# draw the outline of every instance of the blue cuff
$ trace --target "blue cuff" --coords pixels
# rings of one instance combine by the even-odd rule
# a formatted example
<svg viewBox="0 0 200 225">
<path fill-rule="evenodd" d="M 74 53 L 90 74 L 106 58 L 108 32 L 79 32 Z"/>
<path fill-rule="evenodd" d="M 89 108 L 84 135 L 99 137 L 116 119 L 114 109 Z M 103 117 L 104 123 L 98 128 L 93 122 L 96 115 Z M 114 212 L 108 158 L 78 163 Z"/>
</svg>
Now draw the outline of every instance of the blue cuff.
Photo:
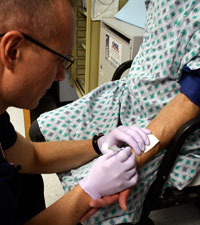
<svg viewBox="0 0 200 225">
<path fill-rule="evenodd" d="M 199 106 L 200 106 L 200 69 L 196 70 L 190 70 L 190 68 L 186 66 L 184 66 L 183 71 L 183 75 L 180 81 L 181 89 L 180 87 L 180 92 L 187 96 L 193 103 Z"/>
</svg>

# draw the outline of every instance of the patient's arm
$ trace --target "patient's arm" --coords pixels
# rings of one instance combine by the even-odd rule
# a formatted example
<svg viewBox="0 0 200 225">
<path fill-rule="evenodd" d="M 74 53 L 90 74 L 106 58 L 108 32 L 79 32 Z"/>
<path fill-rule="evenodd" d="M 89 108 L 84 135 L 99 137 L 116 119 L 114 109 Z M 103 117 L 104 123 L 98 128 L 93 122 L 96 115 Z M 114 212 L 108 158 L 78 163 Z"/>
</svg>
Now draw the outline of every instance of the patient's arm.
<svg viewBox="0 0 200 225">
<path fill-rule="evenodd" d="M 184 94 L 180 93 L 176 96 L 176 97 L 163 108 L 159 113 L 150 123 L 147 127 L 147 128 L 151 130 L 154 135 L 158 138 L 160 142 L 153 148 L 149 151 L 140 155 L 140 156 L 136 155 L 137 163 L 137 165 L 139 168 L 145 164 L 148 160 L 162 149 L 168 145 L 180 127 L 186 122 L 193 118 L 197 115 L 199 111 L 199 107 L 190 101 Z"/>
<path fill-rule="evenodd" d="M 150 123 L 147 128 L 151 130 L 154 135 L 158 138 L 160 142 L 153 148 L 149 151 L 140 155 L 136 155 L 136 160 L 138 168 L 142 167 L 148 160 L 162 149 L 168 145 L 180 127 L 186 122 L 193 118 L 197 115 L 199 111 L 199 107 L 193 103 L 183 94 L 179 93 L 176 97 L 163 108 L 160 112 Z M 114 203 L 119 198 L 119 203 L 122 209 L 126 210 L 127 208 L 126 202 L 129 195 L 131 188 L 122 192 L 118 196 L 110 196 L 107 200 L 105 196 L 103 199 L 96 200 L 91 202 L 89 206 L 94 207 L 90 212 L 83 217 L 83 219 L 89 218 L 92 214 L 96 212 L 98 207 L 103 207 L 110 204 Z"/>
<path fill-rule="evenodd" d="M 162 149 L 168 145 L 180 127 L 185 123 L 193 118 L 197 115 L 199 111 L 199 107 L 188 99 L 184 94 L 180 93 L 175 97 L 175 98 L 166 105 L 150 123 L 147 127 L 147 128 L 151 130 L 154 135 L 159 139 L 159 143 L 153 148 L 149 151 L 140 155 L 136 155 L 136 159 L 137 167 L 139 168 L 141 167 L 150 159 L 157 153 Z M 127 208 L 126 204 L 131 188 L 120 193 L 119 199 L 119 203 L 122 209 L 126 209 Z"/>
</svg>

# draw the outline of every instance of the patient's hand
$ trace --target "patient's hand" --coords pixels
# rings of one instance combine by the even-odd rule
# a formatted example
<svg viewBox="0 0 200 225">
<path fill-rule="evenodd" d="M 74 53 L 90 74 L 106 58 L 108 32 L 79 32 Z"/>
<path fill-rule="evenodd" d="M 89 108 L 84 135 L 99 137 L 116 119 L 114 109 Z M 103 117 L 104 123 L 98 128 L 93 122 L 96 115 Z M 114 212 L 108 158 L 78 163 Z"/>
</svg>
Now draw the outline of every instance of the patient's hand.
<svg viewBox="0 0 200 225">
<path fill-rule="evenodd" d="M 82 217 L 81 222 L 85 221 L 87 219 L 91 216 L 98 211 L 99 208 L 108 206 L 108 205 L 112 204 L 118 200 L 119 200 L 119 204 L 121 208 L 125 211 L 127 210 L 127 205 L 126 203 L 131 190 L 131 188 L 125 190 L 118 194 L 110 195 L 112 196 L 104 196 L 103 198 L 95 200 L 93 200 L 90 202 L 90 206 L 93 208 L 91 209 Z"/>
</svg>

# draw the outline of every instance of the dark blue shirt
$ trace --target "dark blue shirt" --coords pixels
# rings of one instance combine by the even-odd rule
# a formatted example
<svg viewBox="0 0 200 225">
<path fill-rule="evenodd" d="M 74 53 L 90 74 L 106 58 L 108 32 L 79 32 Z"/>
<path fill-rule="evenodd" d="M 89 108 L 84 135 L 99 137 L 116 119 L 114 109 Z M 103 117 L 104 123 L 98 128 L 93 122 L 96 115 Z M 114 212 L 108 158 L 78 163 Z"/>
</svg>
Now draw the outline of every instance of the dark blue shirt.
<svg viewBox="0 0 200 225">
<path fill-rule="evenodd" d="M 28 220 L 36 215 L 45 209 L 45 204 L 43 192 L 44 191 L 43 182 L 42 178 L 40 174 L 33 175 L 29 174 L 20 174 L 18 173 L 20 166 L 15 167 L 11 164 L 7 162 L 0 150 L 0 225 L 21 225 L 25 224 Z M 3 151 L 13 146 L 17 139 L 17 135 L 15 131 L 13 126 L 10 121 L 9 115 L 5 111 L 0 117 L 0 140 Z"/>
<path fill-rule="evenodd" d="M 1 152 L 4 151 L 9 148 L 16 143 L 17 136 L 13 126 L 10 122 L 9 114 L 6 112 L 0 115 L 0 144 L 1 142 L 0 151 L 0 224 L 3 225 L 16 225 L 17 200 L 17 178 L 16 180 L 17 169 L 11 164 L 7 162 L 3 155 L 5 155 Z"/>
</svg>

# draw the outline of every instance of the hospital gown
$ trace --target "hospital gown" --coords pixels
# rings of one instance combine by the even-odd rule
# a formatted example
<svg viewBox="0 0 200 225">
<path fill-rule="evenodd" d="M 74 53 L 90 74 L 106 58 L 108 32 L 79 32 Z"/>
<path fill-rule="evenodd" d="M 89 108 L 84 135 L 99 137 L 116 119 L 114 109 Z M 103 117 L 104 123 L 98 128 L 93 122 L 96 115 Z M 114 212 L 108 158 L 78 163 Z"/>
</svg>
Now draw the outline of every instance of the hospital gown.
<svg viewBox="0 0 200 225">
<path fill-rule="evenodd" d="M 120 80 L 103 84 L 85 96 L 70 104 L 49 112 L 42 114 L 38 119 L 38 123 L 46 141 L 59 140 L 70 140 L 89 139 L 97 133 L 103 132 L 105 134 L 117 127 L 120 120 L 123 125 L 135 125 L 141 127 L 146 127 L 162 108 L 178 94 L 180 87 L 179 81 L 182 74 L 182 69 L 185 64 L 192 69 L 200 69 L 200 0 L 150 0 L 145 2 L 147 11 L 147 17 L 143 42 L 132 64 L 129 74 Z M 97 224 L 101 225 L 114 224 L 118 224 L 124 222 L 131 222 L 135 223 L 139 220 L 144 199 L 150 185 L 155 179 L 158 167 L 163 156 L 163 151 L 155 156 L 139 170 L 139 178 L 138 182 L 134 187 L 128 200 L 128 211 L 122 211 L 117 203 L 106 208 L 102 208 L 90 218 L 83 223 L 85 224 Z M 200 160 L 198 156 L 200 152 L 199 140 L 200 132 L 198 131 L 187 140 L 187 144 L 183 146 L 181 153 L 168 180 L 168 185 L 172 185 L 180 189 L 188 185 L 200 169 Z M 87 173 L 94 161 L 69 172 L 58 174 L 65 191 L 68 191 L 76 185 Z"/>
</svg>

